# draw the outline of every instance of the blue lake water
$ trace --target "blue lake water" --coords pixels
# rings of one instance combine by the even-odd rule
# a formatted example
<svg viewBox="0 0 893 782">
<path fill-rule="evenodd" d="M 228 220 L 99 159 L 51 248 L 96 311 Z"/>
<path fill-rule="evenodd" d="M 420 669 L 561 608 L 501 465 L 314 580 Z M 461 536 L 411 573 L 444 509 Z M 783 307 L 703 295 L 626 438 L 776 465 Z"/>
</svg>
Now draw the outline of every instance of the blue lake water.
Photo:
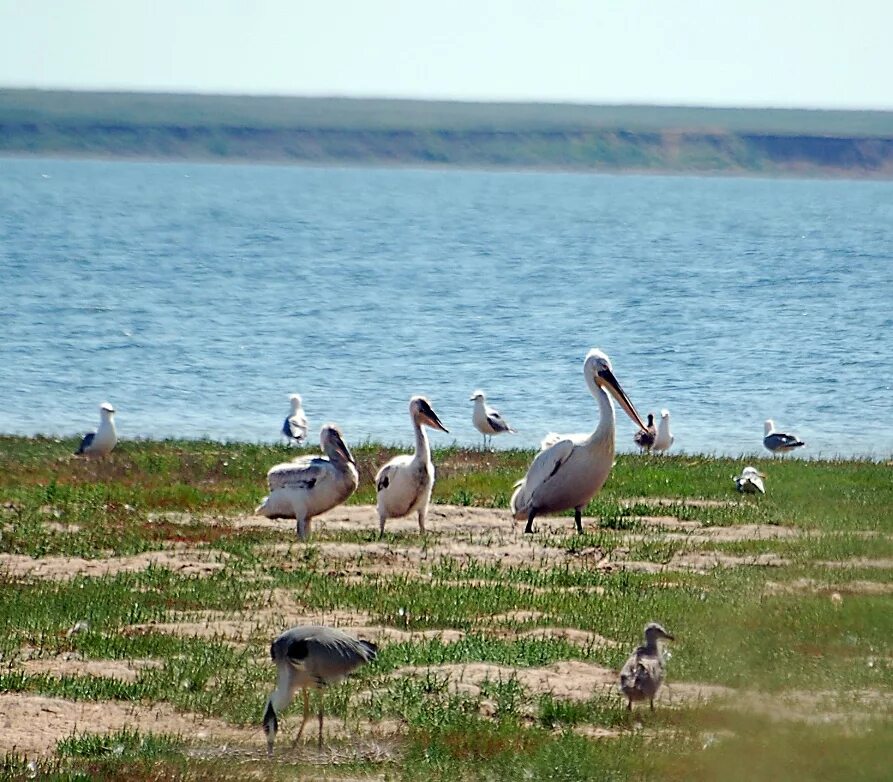
<svg viewBox="0 0 893 782">
<path fill-rule="evenodd" d="M 520 433 L 496 439 L 497 446 L 531 446 L 547 431 L 591 431 L 598 413 L 581 376 L 582 357 L 594 345 L 610 354 L 618 378 L 642 413 L 670 408 L 677 450 L 734 455 L 760 452 L 764 418 L 808 441 L 801 455 L 890 457 L 893 443 L 893 182 L 635 176 L 0 159 L 0 433 L 75 434 L 95 427 L 101 400 L 115 404 L 120 437 L 177 437 L 273 442 L 288 408 L 287 394 L 300 391 L 314 432 L 325 420 L 340 423 L 349 441 L 410 442 L 407 402 L 413 393 L 427 393 L 451 434 L 432 434 L 436 444 L 479 442 L 467 397 L 479 385 Z M 633 424 L 618 410 L 618 449 L 632 451 Z"/>
</svg>

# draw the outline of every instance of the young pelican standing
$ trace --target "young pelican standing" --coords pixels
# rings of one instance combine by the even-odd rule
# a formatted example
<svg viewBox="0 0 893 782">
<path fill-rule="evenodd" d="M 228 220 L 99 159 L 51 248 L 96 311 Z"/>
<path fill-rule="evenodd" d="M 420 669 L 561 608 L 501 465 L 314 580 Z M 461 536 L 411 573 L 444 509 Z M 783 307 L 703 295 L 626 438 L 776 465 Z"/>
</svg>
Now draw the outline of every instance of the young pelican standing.
<svg viewBox="0 0 893 782">
<path fill-rule="evenodd" d="M 403 517 L 416 510 L 420 532 L 424 534 L 427 510 L 434 484 L 434 467 L 431 460 L 430 447 L 423 425 L 448 432 L 425 397 L 415 396 L 410 399 L 409 410 L 415 433 L 416 449 L 413 455 L 406 454 L 397 456 L 384 465 L 376 474 L 377 504 L 381 535 L 383 535 L 386 519 L 393 517 Z"/>
<path fill-rule="evenodd" d="M 320 445 L 326 456 L 307 456 L 276 465 L 270 469 L 267 475 L 270 493 L 254 512 L 269 518 L 296 518 L 296 534 L 303 540 L 309 535 L 311 519 L 345 501 L 356 490 L 358 483 L 358 472 L 355 460 L 345 443 L 339 428 L 331 423 L 322 427 L 320 434 Z"/>
<path fill-rule="evenodd" d="M 577 532 L 582 533 L 582 509 L 601 489 L 612 468 L 615 450 L 615 410 L 608 392 L 615 397 L 629 417 L 643 430 L 646 426 L 613 374 L 609 358 L 601 350 L 593 349 L 587 354 L 583 367 L 585 379 L 591 393 L 598 403 L 600 414 L 598 426 L 590 435 L 575 435 L 563 437 L 537 455 L 523 480 L 519 481 L 510 502 L 513 518 L 520 520 L 527 519 L 525 533 L 532 533 L 534 517 L 544 513 L 553 513 L 574 508 Z"/>
</svg>

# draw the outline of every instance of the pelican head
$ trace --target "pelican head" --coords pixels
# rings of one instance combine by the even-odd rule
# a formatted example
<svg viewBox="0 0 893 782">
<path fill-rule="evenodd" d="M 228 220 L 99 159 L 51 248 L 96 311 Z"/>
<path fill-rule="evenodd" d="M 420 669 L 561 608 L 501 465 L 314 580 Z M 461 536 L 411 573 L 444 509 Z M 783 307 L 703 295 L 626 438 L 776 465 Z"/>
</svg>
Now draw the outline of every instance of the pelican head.
<svg viewBox="0 0 893 782">
<path fill-rule="evenodd" d="M 663 626 L 655 622 L 651 622 L 644 628 L 644 635 L 647 645 L 653 645 L 660 639 L 674 640 L 674 636 L 667 632 Z"/>
<path fill-rule="evenodd" d="M 333 461 L 345 461 L 355 465 L 356 461 L 344 441 L 343 436 L 339 428 L 333 424 L 326 424 L 321 428 L 320 435 L 320 443 L 322 451 Z"/>
<path fill-rule="evenodd" d="M 298 410 L 302 405 L 302 398 L 299 394 L 295 393 L 288 396 L 293 410 Z"/>
<path fill-rule="evenodd" d="M 485 396 L 484 392 L 480 389 L 476 389 L 469 398 L 469 401 L 477 401 L 479 398 L 481 401 L 485 401 Z"/>
<path fill-rule="evenodd" d="M 108 417 L 114 414 L 115 410 L 111 403 L 107 402 L 103 402 L 100 406 L 100 412 L 103 417 Z"/>
<path fill-rule="evenodd" d="M 429 400 L 422 396 L 415 396 L 411 398 L 409 406 L 410 415 L 414 421 L 445 432 L 449 431 L 442 423 L 432 408 Z"/>
<path fill-rule="evenodd" d="M 606 354 L 600 350 L 594 348 L 589 351 L 584 362 L 584 374 L 588 383 L 592 384 L 601 389 L 606 389 L 618 402 L 634 423 L 642 430 L 648 428 L 620 385 L 613 373 L 610 360 Z"/>
</svg>

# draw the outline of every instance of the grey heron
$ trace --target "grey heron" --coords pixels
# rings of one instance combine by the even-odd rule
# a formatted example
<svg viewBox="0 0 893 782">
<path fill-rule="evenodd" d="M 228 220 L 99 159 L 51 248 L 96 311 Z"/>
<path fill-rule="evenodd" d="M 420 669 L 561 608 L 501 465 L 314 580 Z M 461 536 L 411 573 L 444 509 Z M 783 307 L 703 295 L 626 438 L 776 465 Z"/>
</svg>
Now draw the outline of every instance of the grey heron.
<svg viewBox="0 0 893 782">
<path fill-rule="evenodd" d="M 294 627 L 280 634 L 271 644 L 270 655 L 277 668 L 277 684 L 266 705 L 263 718 L 263 728 L 266 735 L 268 754 L 272 755 L 280 715 L 291 703 L 298 689 L 303 690 L 303 720 L 294 741 L 298 743 L 309 717 L 309 689 L 320 689 L 344 679 L 360 666 L 375 659 L 378 647 L 371 642 L 359 640 L 336 628 L 309 625 Z M 318 745 L 322 745 L 324 711 L 320 698 Z"/>
</svg>

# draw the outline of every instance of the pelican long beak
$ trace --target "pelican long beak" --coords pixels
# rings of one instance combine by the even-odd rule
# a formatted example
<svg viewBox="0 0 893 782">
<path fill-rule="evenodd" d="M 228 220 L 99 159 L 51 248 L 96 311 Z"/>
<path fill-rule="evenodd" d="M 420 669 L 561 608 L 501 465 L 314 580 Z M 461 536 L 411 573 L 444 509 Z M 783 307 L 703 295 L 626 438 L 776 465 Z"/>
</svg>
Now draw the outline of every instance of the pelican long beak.
<svg viewBox="0 0 893 782">
<path fill-rule="evenodd" d="M 647 426 L 643 421 L 639 414 L 613 374 L 610 369 L 604 369 L 598 373 L 598 377 L 603 381 L 609 390 L 633 422 L 642 430 L 647 430 Z"/>
<path fill-rule="evenodd" d="M 442 423 L 434 411 L 432 410 L 430 414 L 426 414 L 425 417 L 429 425 L 444 432 L 449 433 L 449 431 Z"/>
<path fill-rule="evenodd" d="M 356 464 L 355 460 L 346 444 L 338 432 L 333 431 L 332 436 L 332 445 L 337 453 L 346 461 L 351 463 Z"/>
</svg>

